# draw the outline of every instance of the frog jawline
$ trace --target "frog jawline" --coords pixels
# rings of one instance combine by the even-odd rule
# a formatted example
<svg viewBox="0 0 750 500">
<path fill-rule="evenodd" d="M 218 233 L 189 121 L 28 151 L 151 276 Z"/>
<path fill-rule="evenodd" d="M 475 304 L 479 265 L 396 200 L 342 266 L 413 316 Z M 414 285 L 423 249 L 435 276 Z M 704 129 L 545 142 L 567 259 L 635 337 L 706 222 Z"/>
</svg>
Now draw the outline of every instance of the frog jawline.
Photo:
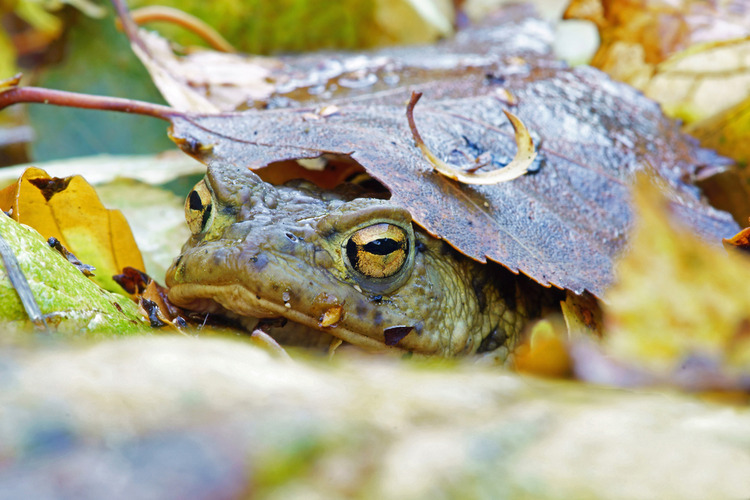
<svg viewBox="0 0 750 500">
<path fill-rule="evenodd" d="M 258 296 L 240 284 L 212 285 L 189 283 L 173 285 L 169 291 L 169 297 L 171 301 L 179 306 L 189 307 L 187 304 L 209 301 L 217 303 L 222 307 L 236 314 L 244 316 L 257 316 L 259 311 L 268 311 L 267 317 L 283 317 L 289 320 L 329 334 L 351 344 L 375 351 L 404 351 L 396 347 L 391 347 L 370 337 L 339 326 L 320 328 L 319 324 L 319 318 L 309 316 Z"/>
</svg>

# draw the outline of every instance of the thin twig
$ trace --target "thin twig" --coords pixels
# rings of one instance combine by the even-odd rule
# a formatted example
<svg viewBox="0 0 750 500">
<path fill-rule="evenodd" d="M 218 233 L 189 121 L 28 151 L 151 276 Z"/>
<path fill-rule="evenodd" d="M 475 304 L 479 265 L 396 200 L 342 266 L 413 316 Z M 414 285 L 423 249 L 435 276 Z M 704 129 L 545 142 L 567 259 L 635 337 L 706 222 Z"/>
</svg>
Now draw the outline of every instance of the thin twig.
<svg viewBox="0 0 750 500">
<path fill-rule="evenodd" d="M 0 233 L 0 252 L 5 268 L 6 273 L 22 304 L 31 322 L 39 329 L 49 333 L 49 329 L 39 306 L 14 254 L 13 250 L 2 235 Z"/>
<path fill-rule="evenodd" d="M 167 106 L 121 98 L 91 95 L 34 87 L 22 87 L 12 84 L 15 78 L 0 83 L 0 110 L 11 105 L 21 103 L 41 103 L 59 106 L 122 112 L 150 116 L 170 122 L 172 117 L 184 115 L 177 110 Z"/>
</svg>

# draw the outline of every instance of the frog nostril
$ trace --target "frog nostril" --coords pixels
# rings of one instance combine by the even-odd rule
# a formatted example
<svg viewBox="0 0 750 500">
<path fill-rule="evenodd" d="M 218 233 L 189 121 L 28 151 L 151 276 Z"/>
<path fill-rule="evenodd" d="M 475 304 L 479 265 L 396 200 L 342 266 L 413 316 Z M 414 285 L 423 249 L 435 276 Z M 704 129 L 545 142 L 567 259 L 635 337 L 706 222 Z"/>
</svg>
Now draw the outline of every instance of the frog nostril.
<svg viewBox="0 0 750 500">
<path fill-rule="evenodd" d="M 292 233 L 286 232 L 285 235 L 287 238 L 293 242 L 297 242 L 298 241 L 298 237 Z"/>
</svg>

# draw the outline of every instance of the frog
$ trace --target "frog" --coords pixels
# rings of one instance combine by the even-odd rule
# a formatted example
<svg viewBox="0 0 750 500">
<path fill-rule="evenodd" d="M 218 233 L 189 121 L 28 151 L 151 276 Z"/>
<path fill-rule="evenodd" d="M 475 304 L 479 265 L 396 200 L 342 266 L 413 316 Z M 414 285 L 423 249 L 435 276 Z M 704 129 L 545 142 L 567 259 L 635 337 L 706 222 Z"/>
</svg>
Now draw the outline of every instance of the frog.
<svg viewBox="0 0 750 500">
<path fill-rule="evenodd" d="M 559 308 L 560 290 L 546 289 L 521 274 L 515 274 L 498 264 L 480 262 L 464 256 L 445 241 L 434 237 L 414 223 L 408 210 L 384 197 L 373 197 L 346 186 L 324 190 L 307 181 L 291 181 L 279 186 L 267 183 L 249 168 L 230 164 L 211 168 L 188 195 L 185 204 L 186 219 L 192 234 L 166 274 L 169 301 L 185 309 L 229 317 L 252 329 L 260 321 L 279 317 L 302 328 L 303 336 L 319 339 L 310 344 L 343 342 L 371 352 L 392 351 L 422 356 L 457 357 L 480 354 L 504 362 L 519 342 L 527 324 Z"/>
</svg>

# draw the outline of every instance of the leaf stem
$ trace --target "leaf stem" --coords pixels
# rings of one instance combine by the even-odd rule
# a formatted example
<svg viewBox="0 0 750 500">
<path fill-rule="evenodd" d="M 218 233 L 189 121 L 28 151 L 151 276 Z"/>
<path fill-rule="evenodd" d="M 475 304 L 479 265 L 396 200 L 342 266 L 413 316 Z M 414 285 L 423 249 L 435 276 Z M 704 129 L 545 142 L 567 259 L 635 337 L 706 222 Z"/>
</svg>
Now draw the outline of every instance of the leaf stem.
<svg viewBox="0 0 750 500">
<path fill-rule="evenodd" d="M 511 181 L 525 174 L 536 156 L 535 146 L 529 132 L 519 118 L 507 111 L 503 110 L 514 129 L 517 148 L 516 154 L 510 163 L 501 168 L 487 172 L 476 173 L 464 171 L 441 160 L 427 147 L 417 129 L 413 115 L 414 107 L 422 96 L 422 92 L 413 92 L 407 107 L 406 114 L 412 135 L 417 146 L 436 171 L 447 178 L 466 184 L 477 184 L 488 185 Z"/>
<path fill-rule="evenodd" d="M 132 19 L 136 24 L 141 25 L 150 22 L 159 21 L 171 23 L 179 26 L 193 33 L 202 39 L 214 49 L 221 52 L 235 53 L 236 49 L 217 31 L 212 27 L 202 20 L 183 11 L 172 7 L 153 5 L 155 6 L 148 6 L 133 10 L 130 13 Z"/>
</svg>

